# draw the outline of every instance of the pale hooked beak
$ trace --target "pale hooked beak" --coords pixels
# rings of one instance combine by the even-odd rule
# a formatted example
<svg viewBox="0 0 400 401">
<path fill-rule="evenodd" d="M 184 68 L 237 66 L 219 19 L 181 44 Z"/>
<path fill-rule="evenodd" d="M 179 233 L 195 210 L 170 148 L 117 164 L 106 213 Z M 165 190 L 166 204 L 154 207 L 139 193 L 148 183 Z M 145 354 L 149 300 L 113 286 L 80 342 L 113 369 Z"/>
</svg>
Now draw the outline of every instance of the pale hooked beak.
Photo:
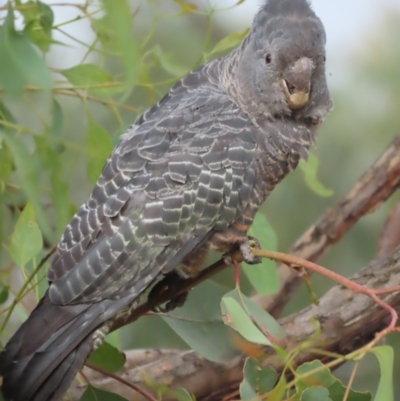
<svg viewBox="0 0 400 401">
<path fill-rule="evenodd" d="M 284 79 L 283 80 L 283 86 L 287 96 L 288 103 L 290 108 L 294 110 L 299 109 L 305 106 L 307 103 L 309 99 L 309 87 L 299 89 L 289 83 Z"/>
<path fill-rule="evenodd" d="M 312 70 L 314 69 L 314 64 L 310 59 L 303 57 L 296 62 L 292 68 L 287 71 L 284 75 L 282 82 L 283 87 L 286 94 L 289 107 L 293 110 L 299 109 L 305 106 L 309 100 Z"/>
</svg>

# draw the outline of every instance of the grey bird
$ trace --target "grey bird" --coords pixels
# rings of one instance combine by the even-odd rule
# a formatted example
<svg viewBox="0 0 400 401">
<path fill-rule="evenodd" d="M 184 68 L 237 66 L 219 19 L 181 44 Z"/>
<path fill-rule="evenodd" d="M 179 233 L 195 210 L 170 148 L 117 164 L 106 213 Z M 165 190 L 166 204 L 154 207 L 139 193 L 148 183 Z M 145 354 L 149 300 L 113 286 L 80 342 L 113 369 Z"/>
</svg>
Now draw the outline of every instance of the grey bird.
<svg viewBox="0 0 400 401">
<path fill-rule="evenodd" d="M 78 211 L 64 231 L 48 273 L 49 289 L 33 312 L 7 344 L 0 357 L 0 372 L 3 377 L 2 393 L 6 400 L 21 401 L 55 401 L 61 398 L 89 355 L 101 342 L 116 317 L 133 309 L 142 293 L 168 273 L 175 271 L 184 276 L 196 274 L 209 248 L 224 254 L 234 248 L 248 249 L 247 232 L 259 207 L 271 191 L 298 163 L 300 158 L 306 158 L 317 129 L 333 106 L 325 78 L 325 30 L 307 0 L 268 0 L 261 8 L 254 20 L 251 30 L 240 46 L 227 55 L 204 64 L 184 77 L 157 103 L 140 116 L 121 138 L 119 143 L 110 156 L 89 199 Z M 256 262 L 248 251 L 247 262 Z"/>
</svg>

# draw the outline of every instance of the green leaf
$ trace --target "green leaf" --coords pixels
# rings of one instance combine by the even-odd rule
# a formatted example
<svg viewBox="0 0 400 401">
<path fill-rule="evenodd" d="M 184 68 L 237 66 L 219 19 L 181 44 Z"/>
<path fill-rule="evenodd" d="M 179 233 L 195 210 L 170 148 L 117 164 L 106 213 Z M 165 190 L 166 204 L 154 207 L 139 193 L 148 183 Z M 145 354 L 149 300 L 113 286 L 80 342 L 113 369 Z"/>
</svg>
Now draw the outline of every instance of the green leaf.
<svg viewBox="0 0 400 401">
<path fill-rule="evenodd" d="M 377 401 L 394 401 L 393 382 L 393 374 L 394 352 L 391 346 L 386 345 L 382 346 L 376 347 L 371 350 L 378 360 L 380 367 L 381 374 L 379 383 L 377 391 L 374 400 Z"/>
<path fill-rule="evenodd" d="M 183 388 L 179 388 L 176 392 L 176 397 L 177 401 L 194 401 L 196 400 L 195 397 L 191 395 L 188 391 Z"/>
<path fill-rule="evenodd" d="M 72 216 L 70 212 L 69 185 L 62 177 L 62 163 L 59 155 L 55 149 L 49 146 L 49 143 L 42 137 L 35 137 L 36 149 L 42 165 L 51 175 L 51 183 L 52 189 L 51 193 L 52 205 L 56 214 L 56 229 L 57 235 L 61 235 L 65 227 Z"/>
<path fill-rule="evenodd" d="M 318 195 L 322 197 L 328 197 L 333 195 L 333 191 L 327 188 L 318 180 L 317 175 L 318 166 L 319 162 L 317 158 L 313 154 L 309 154 L 308 161 L 300 160 L 299 166 L 302 171 L 304 175 L 305 181 L 309 188 Z"/>
<path fill-rule="evenodd" d="M 249 28 L 248 28 L 241 32 L 239 32 L 233 33 L 227 36 L 218 42 L 214 47 L 211 52 L 207 54 L 207 58 L 210 58 L 213 54 L 224 52 L 234 47 L 235 47 L 242 42 L 243 38 L 248 34 L 249 30 Z"/>
<path fill-rule="evenodd" d="M 286 378 L 282 375 L 278 383 L 275 387 L 270 393 L 267 398 L 266 401 L 281 401 L 284 396 L 286 389 Z"/>
<path fill-rule="evenodd" d="M 316 386 L 329 387 L 334 383 L 336 379 L 331 373 L 328 367 L 324 366 L 319 360 L 316 360 L 311 362 L 307 362 L 297 368 L 296 373 L 296 388 L 298 393 L 300 394 L 306 389 L 310 387 Z M 306 375 L 309 372 L 313 371 L 318 369 L 318 371 L 310 375 Z M 299 377 L 305 375 L 307 376 L 301 378 Z"/>
<path fill-rule="evenodd" d="M 88 63 L 89 64 L 82 64 L 66 69 L 60 71 L 60 73 L 66 77 L 72 85 L 73 85 L 94 94 L 101 96 L 105 96 L 123 91 L 123 87 L 114 82 L 110 74 L 109 74 L 97 65 Z M 90 86 L 99 86 L 93 88 Z M 110 84 L 116 85 L 114 87 Z"/>
<path fill-rule="evenodd" d="M 0 304 L 4 304 L 7 300 L 9 295 L 9 286 L 4 284 L 0 283 Z"/>
<path fill-rule="evenodd" d="M 122 369 L 124 365 L 126 360 L 125 355 L 116 348 L 107 342 L 105 340 L 100 347 L 90 356 L 89 361 L 94 364 L 110 372 L 117 372 Z"/>
<path fill-rule="evenodd" d="M 0 135 L 0 194 L 3 190 L 6 182 L 10 176 L 13 168 L 13 159 L 10 150 L 2 143 L 3 137 Z M 14 123 L 15 121 L 14 117 L 2 101 L 0 99 L 0 134 L 2 128 L 2 122 L 10 122 Z M 8 127 L 3 128 L 7 131 L 9 131 Z"/>
<path fill-rule="evenodd" d="M 74 213 L 71 213 L 71 206 L 69 189 L 69 185 L 67 181 L 63 180 L 59 174 L 53 174 L 51 180 L 52 191 L 51 194 L 52 203 L 56 216 L 56 230 L 57 236 L 60 236 L 63 232 L 66 226 L 72 217 Z"/>
<path fill-rule="evenodd" d="M 278 347 L 278 343 L 286 341 L 286 334 L 277 321 L 261 307 L 255 303 L 249 298 L 242 294 L 239 294 L 237 290 L 233 290 L 225 295 L 222 299 L 221 306 L 224 322 L 229 326 L 236 330 L 247 340 L 258 344 L 271 345 L 270 339 L 273 339 L 274 346 Z"/>
<path fill-rule="evenodd" d="M 101 390 L 91 385 L 88 385 L 84 393 L 81 397 L 79 401 L 128 401 L 127 399 L 116 394 L 107 391 Z"/>
<path fill-rule="evenodd" d="M 32 203 L 27 203 L 17 222 L 13 232 L 10 237 L 9 250 L 10 255 L 16 264 L 21 267 L 25 266 L 27 262 L 31 260 L 41 251 L 43 243 L 40 230 L 35 220 L 35 212 Z"/>
<path fill-rule="evenodd" d="M 242 401 L 260 401 L 265 398 L 262 396 L 272 390 L 278 378 L 278 375 L 274 369 L 268 366 L 264 368 L 255 358 L 247 358 L 244 366 L 243 373 L 244 378 L 240 386 L 240 396 Z"/>
<path fill-rule="evenodd" d="M 230 342 L 229 335 L 233 333 L 222 321 L 219 305 L 222 297 L 226 292 L 227 289 L 209 280 L 192 289 L 184 306 L 175 310 L 167 316 L 163 315 L 162 318 L 191 348 L 209 360 L 217 362 L 225 362 L 231 360 L 233 356 L 238 354 L 236 347 Z M 206 298 L 203 294 L 207 294 Z"/>
<path fill-rule="evenodd" d="M 10 151 L 13 156 L 13 160 L 23 189 L 30 202 L 32 202 L 35 209 L 36 218 L 43 233 L 51 243 L 53 238 L 53 233 L 48 223 L 47 218 L 40 204 L 38 179 L 35 170 L 34 159 L 22 142 L 14 135 L 8 131 L 4 131 L 4 139 Z"/>
<path fill-rule="evenodd" d="M 279 281 L 276 264 L 274 261 L 263 258 L 261 264 L 251 265 L 244 263 L 242 264 L 242 268 L 248 279 L 255 289 L 260 295 L 265 296 L 275 293 L 279 288 Z M 261 249 L 276 250 L 277 248 L 277 237 L 272 227 L 264 215 L 260 213 L 257 213 L 253 223 L 248 232 L 249 235 L 255 237 L 260 243 Z"/>
<path fill-rule="evenodd" d="M 50 128 L 50 135 L 55 138 L 60 139 L 62 134 L 64 123 L 64 114 L 61 106 L 54 97 L 53 99 L 52 116 Z M 52 147 L 58 152 L 64 151 L 64 147 L 61 143 L 56 145 Z"/>
<path fill-rule="evenodd" d="M 24 23 L 26 24 L 32 21 L 38 20 L 46 31 L 50 31 L 52 27 L 54 20 L 54 15 L 51 7 L 48 5 L 38 0 L 30 0 L 22 4 L 20 0 L 16 1 L 16 3 L 19 7 L 19 11 L 24 18 Z"/>
<path fill-rule="evenodd" d="M 221 308 L 225 324 L 237 331 L 247 340 L 254 343 L 258 344 L 267 345 L 271 345 L 271 343 L 267 338 L 256 326 L 252 321 L 250 317 L 238 302 L 234 299 L 226 296 L 222 298 L 221 304 Z"/>
<path fill-rule="evenodd" d="M 49 146 L 45 138 L 38 135 L 35 139 L 36 150 L 39 157 L 40 161 L 43 166 L 47 171 L 52 172 L 58 175 L 61 171 L 62 167 L 62 164 L 59 156 L 54 149 Z"/>
<path fill-rule="evenodd" d="M 301 397 L 301 401 L 332 401 L 330 397 L 329 396 L 329 392 L 326 388 L 315 386 L 317 387 L 312 387 L 307 389 L 303 392 Z"/>
<path fill-rule="evenodd" d="M 337 379 L 332 385 L 328 387 L 329 395 L 332 401 L 342 401 L 346 392 L 346 387 Z M 348 394 L 347 401 L 371 401 L 372 397 L 371 392 L 357 392 L 351 389 Z"/>
<path fill-rule="evenodd" d="M 197 9 L 197 8 L 196 4 L 189 2 L 185 0 L 172 0 L 181 7 L 181 10 L 179 15 L 183 15 L 186 14 L 191 13 Z"/>
<path fill-rule="evenodd" d="M 112 80 L 111 76 L 97 65 L 88 63 L 89 64 L 82 64 L 72 67 L 68 69 L 60 70 L 60 73 L 66 77 L 72 85 L 83 87 L 89 86 L 95 84 L 100 84 L 105 83 L 113 81 Z"/>
<path fill-rule="evenodd" d="M 3 187 L 10 176 L 12 171 L 12 165 L 13 163 L 11 154 L 9 150 L 6 146 L 1 146 L 1 143 L 0 145 L 0 192 L 2 191 L 2 187 Z"/>
<path fill-rule="evenodd" d="M 173 61 L 164 53 L 159 45 L 157 45 L 152 48 L 152 53 L 154 57 L 158 63 L 163 69 L 165 71 L 171 75 L 175 77 L 180 77 L 187 73 L 187 69 L 185 67 L 178 64 Z"/>
<path fill-rule="evenodd" d="M 105 340 L 107 342 L 117 349 L 120 348 L 120 332 L 121 331 L 117 330 L 106 335 Z"/>
<path fill-rule="evenodd" d="M 31 41 L 39 47 L 43 52 L 47 52 L 51 44 L 56 42 L 52 38 L 52 27 L 54 20 L 54 15 L 50 6 L 39 1 L 34 1 L 30 0 L 19 9 L 24 18 L 25 26 L 24 31 Z"/>
<path fill-rule="evenodd" d="M 110 136 L 106 130 L 90 120 L 89 123 L 89 128 L 87 140 L 87 144 L 89 153 L 87 163 L 87 175 L 91 183 L 95 184 L 105 164 L 105 163 L 113 148 L 112 143 Z"/>
<path fill-rule="evenodd" d="M 141 58 L 138 44 L 133 38 L 131 33 L 132 29 L 132 18 L 128 0 L 120 0 L 117 2 L 114 0 L 102 0 L 103 8 L 106 13 L 106 19 L 102 22 L 106 22 L 106 26 L 112 30 L 107 30 L 108 35 L 112 37 L 111 41 L 115 47 L 113 48 L 119 55 L 123 61 L 125 73 L 125 96 L 131 92 L 136 83 Z"/>
<path fill-rule="evenodd" d="M 8 93 L 14 96 L 21 94 L 25 86 L 29 84 L 33 85 L 45 90 L 49 90 L 52 86 L 52 80 L 50 72 L 45 62 L 37 53 L 26 36 L 14 30 L 14 11 L 9 1 L 8 11 L 5 22 L 0 28 L 0 83 Z"/>
<path fill-rule="evenodd" d="M 5 102 L 0 101 L 0 121 L 5 121 L 13 123 L 16 123 L 16 121 L 14 117 L 4 103 Z"/>
</svg>

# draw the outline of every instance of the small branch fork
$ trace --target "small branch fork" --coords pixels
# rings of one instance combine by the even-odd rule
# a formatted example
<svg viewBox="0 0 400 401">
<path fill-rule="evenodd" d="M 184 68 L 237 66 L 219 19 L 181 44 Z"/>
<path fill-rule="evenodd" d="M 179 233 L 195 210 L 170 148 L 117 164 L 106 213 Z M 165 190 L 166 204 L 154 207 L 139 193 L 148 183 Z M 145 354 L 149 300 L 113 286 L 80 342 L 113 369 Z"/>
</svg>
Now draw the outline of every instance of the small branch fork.
<svg viewBox="0 0 400 401">
<path fill-rule="evenodd" d="M 387 303 L 381 300 L 378 295 L 388 294 L 400 291 L 400 286 L 376 289 L 374 288 L 368 288 L 353 281 L 333 271 L 327 269 L 317 264 L 298 257 L 278 252 L 258 249 L 252 249 L 253 255 L 270 259 L 291 266 L 300 267 L 314 272 L 324 276 L 349 289 L 356 293 L 363 294 L 373 299 L 378 304 L 389 312 L 391 316 L 391 321 L 387 328 L 377 334 L 373 344 L 377 342 L 386 335 L 391 332 L 400 331 L 400 328 L 396 328 L 396 324 L 399 318 L 398 312 Z"/>
</svg>

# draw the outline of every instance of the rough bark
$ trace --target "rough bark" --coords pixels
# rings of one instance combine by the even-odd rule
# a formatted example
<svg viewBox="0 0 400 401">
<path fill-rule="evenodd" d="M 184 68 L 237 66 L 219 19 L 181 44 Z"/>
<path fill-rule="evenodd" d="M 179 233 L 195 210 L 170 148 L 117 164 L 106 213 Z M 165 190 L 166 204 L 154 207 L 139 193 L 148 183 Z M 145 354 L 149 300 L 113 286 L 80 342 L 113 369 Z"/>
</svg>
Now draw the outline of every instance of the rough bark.
<svg viewBox="0 0 400 401">
<path fill-rule="evenodd" d="M 317 222 L 304 233 L 288 252 L 311 261 L 316 261 L 334 244 L 339 241 L 362 216 L 373 211 L 395 191 L 400 184 L 400 134 L 392 142 L 382 155 L 343 198 L 319 218 Z M 289 337 L 291 346 L 301 343 L 315 332 L 315 324 L 310 321 L 310 317 L 317 317 L 321 324 L 322 330 L 319 339 L 322 349 L 345 353 L 352 351 L 371 340 L 376 332 L 383 328 L 388 320 L 388 313 L 374 304 L 372 300 L 363 295 L 353 293 L 348 289 L 338 286 L 332 289 L 322 298 L 319 306 L 312 306 L 281 321 Z M 172 389 L 183 387 L 194 393 L 199 400 L 227 400 L 238 395 L 235 392 L 242 376 L 243 359 L 238 358 L 227 364 L 218 364 L 205 360 L 193 351 L 169 350 L 127 351 L 127 362 L 121 373 L 122 376 L 140 386 L 146 377 L 150 377 L 153 382 L 166 385 Z M 396 250 L 391 256 L 374 261 L 353 278 L 356 282 L 375 288 L 381 288 L 387 286 L 400 285 L 400 249 Z M 300 279 L 297 274 L 282 264 L 279 270 L 281 285 L 280 291 L 275 296 L 263 298 L 256 296 L 252 298 L 276 316 L 299 285 Z M 96 386 L 118 393 L 130 399 L 134 396 L 133 391 L 120 383 L 86 369 L 86 374 Z M 381 238 L 380 255 L 387 255 L 394 247 L 395 240 L 391 240 L 390 244 L 383 244 L 385 236 L 397 237 L 398 230 L 392 222 L 397 215 L 395 210 L 388 229 L 383 231 Z M 384 296 L 385 300 L 400 310 L 400 293 Z M 71 400 L 78 400 L 85 386 L 76 385 L 70 390 Z M 279 370 L 280 365 L 276 356 L 266 356 L 265 363 L 274 366 Z M 303 351 L 297 362 L 315 359 L 316 356 Z M 147 310 L 147 304 L 130 321 L 134 320 Z M 212 268 L 218 270 L 224 267 L 221 261 Z M 129 322 L 120 322 L 121 325 Z"/>
<path fill-rule="evenodd" d="M 390 319 L 388 312 L 375 304 L 373 300 L 362 294 L 357 294 L 341 286 L 335 286 L 321 298 L 318 306 L 313 305 L 280 321 L 288 337 L 288 344 L 291 349 L 314 337 L 313 346 L 341 354 L 346 354 L 366 344 L 374 338 L 375 333 L 383 329 L 388 323 Z M 127 362 L 120 375 L 139 386 L 149 378 L 156 383 L 165 385 L 172 389 L 183 387 L 195 394 L 198 400 L 211 400 L 234 399 L 236 390 L 242 376 L 243 358 L 238 358 L 227 364 L 214 363 L 206 360 L 193 351 L 168 350 L 155 350 L 149 351 L 140 350 L 127 352 Z M 382 288 L 400 285 L 400 246 L 389 256 L 375 260 L 353 277 L 353 281 L 371 288 Z M 111 379 L 86 370 L 86 374 L 95 386 L 115 392 L 129 399 L 142 400 L 139 396 L 135 397 L 133 390 Z M 305 349 L 296 359 L 296 364 L 315 359 L 327 361 L 326 357 L 322 357 Z M 282 367 L 282 361 L 275 355 L 266 352 L 263 362 L 279 371 Z M 400 292 L 381 297 L 400 312 Z M 83 385 L 72 388 L 70 394 L 72 400 L 78 400 L 84 389 Z M 320 332 L 317 336 L 315 318 L 320 322 Z"/>
</svg>

